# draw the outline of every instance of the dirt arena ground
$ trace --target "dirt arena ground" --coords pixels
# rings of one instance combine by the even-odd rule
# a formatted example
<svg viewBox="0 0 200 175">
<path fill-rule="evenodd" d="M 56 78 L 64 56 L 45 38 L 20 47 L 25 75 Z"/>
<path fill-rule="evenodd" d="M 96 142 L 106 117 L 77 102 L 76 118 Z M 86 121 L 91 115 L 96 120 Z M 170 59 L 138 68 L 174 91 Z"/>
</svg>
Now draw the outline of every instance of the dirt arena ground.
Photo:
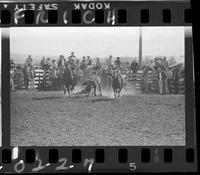
<svg viewBox="0 0 200 175">
<path fill-rule="evenodd" d="M 57 92 L 17 91 L 11 93 L 11 142 L 12 146 L 78 146 L 87 146 L 118 146 L 125 145 L 129 146 L 162 145 L 185 145 L 185 99 L 184 95 L 125 95 L 116 100 L 108 96 L 98 97 L 89 97 L 75 96 L 71 98 L 64 96 L 63 92 Z"/>
</svg>

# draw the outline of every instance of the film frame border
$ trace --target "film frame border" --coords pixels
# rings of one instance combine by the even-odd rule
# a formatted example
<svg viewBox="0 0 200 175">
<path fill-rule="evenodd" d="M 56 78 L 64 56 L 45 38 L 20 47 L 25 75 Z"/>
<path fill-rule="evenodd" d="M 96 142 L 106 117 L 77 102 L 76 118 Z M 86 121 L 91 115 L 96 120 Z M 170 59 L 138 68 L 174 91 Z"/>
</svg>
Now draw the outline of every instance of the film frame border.
<svg viewBox="0 0 200 175">
<path fill-rule="evenodd" d="M 55 1 L 51 1 L 46 5 L 51 5 L 51 7 L 42 6 L 46 1 L 31 3 L 21 1 L 17 3 L 0 3 L 1 11 L 1 21 L 0 26 L 5 27 L 13 26 L 17 27 L 26 26 L 141 26 L 139 25 L 146 26 L 191 26 L 191 10 L 190 3 L 186 1 L 182 2 L 176 1 L 177 2 L 165 1 L 79 1 L 63 1 L 55 3 Z M 25 23 L 26 14 L 22 17 L 23 14 L 14 14 L 14 8 L 24 8 L 26 12 L 31 16 L 33 23 Z M 99 10 L 105 12 L 104 15 L 99 15 L 104 17 L 104 22 L 98 23 L 91 20 L 95 15 L 95 11 L 99 12 Z M 75 13 L 76 18 L 81 17 L 80 22 L 73 22 L 72 14 L 74 11 L 79 12 L 79 14 Z M 57 15 L 57 23 L 52 23 L 47 20 L 49 15 L 51 17 Z M 95 5 L 93 10 L 89 5 L 85 7 L 85 4 L 92 4 L 103 4 L 98 9 Z M 115 13 L 115 19 L 114 24 L 107 22 L 108 19 L 113 17 L 113 13 Z M 123 18 L 127 16 L 126 20 L 119 21 L 118 17 Z M 2 21 L 5 21 L 4 18 L 7 19 L 8 23 L 2 24 Z M 87 10 L 93 12 L 88 14 L 83 13 Z M 82 19 L 88 15 L 89 20 Z M 39 13 L 37 12 L 44 11 L 44 14 Z M 24 12 L 20 10 L 19 13 Z M 38 16 L 40 18 L 37 20 Z"/>
<path fill-rule="evenodd" d="M 136 172 L 141 172 L 156 171 L 169 171 L 176 172 L 178 167 L 180 171 L 190 171 L 192 172 L 197 170 L 196 144 L 195 123 L 195 113 L 194 94 L 186 95 L 194 91 L 194 84 L 193 75 L 194 67 L 193 42 L 191 33 L 185 28 L 185 69 L 188 74 L 186 73 L 185 79 L 186 83 L 185 90 L 186 105 L 189 109 L 186 108 L 186 146 L 114 146 L 94 146 L 78 147 L 80 146 L 71 147 L 67 146 L 63 147 L 19 147 L 20 154 L 19 157 L 22 161 L 26 159 L 26 150 L 34 149 L 37 156 L 38 154 L 46 160 L 49 157 L 48 152 L 49 149 L 58 149 L 58 156 L 64 154 L 71 163 L 73 158 L 72 153 L 74 149 L 80 150 L 78 154 L 79 157 L 81 152 L 81 158 L 86 157 L 91 158 L 86 155 L 91 155 L 92 159 L 95 160 L 95 149 L 104 149 L 105 162 L 94 164 L 98 167 L 93 166 L 92 173 L 97 170 L 101 172 L 101 167 L 105 167 L 106 162 L 112 163 L 106 168 L 114 168 L 118 167 L 117 172 L 131 172 L 136 170 L 131 170 L 134 166 L 130 168 L 130 163 L 136 163 L 138 164 Z M 10 102 L 8 98 L 10 94 L 9 87 L 9 81 L 5 78 L 9 76 L 9 59 L 5 60 L 10 57 L 9 42 L 9 37 L 5 37 L 3 33 L 2 42 L 2 56 L 4 59 L 2 63 L 2 102 L 2 115 L 6 114 L 7 117 L 2 117 L 3 130 L 2 133 L 2 147 L 1 158 L 5 152 L 11 155 L 10 139 L 3 133 L 10 133 L 10 119 L 9 112 Z M 150 8 L 153 14 L 150 19 L 154 16 L 154 21 L 150 20 L 144 24 L 132 19 L 132 23 L 129 24 L 130 20 L 123 24 L 116 24 L 115 27 L 120 26 L 157 26 L 186 26 L 190 27 L 191 23 L 185 22 L 183 12 L 186 9 L 190 9 L 190 4 L 177 2 L 170 3 L 168 5 L 172 12 L 176 10 L 176 15 L 174 15 L 175 20 L 170 23 L 164 23 L 158 24 L 161 20 L 156 20 L 154 11 L 151 3 L 159 5 L 158 9 L 162 9 L 163 3 L 166 7 L 166 2 L 134 2 L 128 2 L 128 14 L 129 18 L 131 8 L 130 4 L 138 4 L 133 8 L 136 8 L 141 5 L 143 10 Z M 89 170 L 82 167 L 86 158 L 81 160 L 77 165 L 76 170 L 70 169 L 65 172 L 84 172 Z M 127 150 L 127 161 L 119 163 L 118 150 Z M 175 162 L 165 164 L 163 155 L 170 152 L 169 150 L 172 150 L 172 157 Z M 1 26 L 3 30 L 10 27 L 25 26 L 30 26 L 23 23 L 16 25 L 12 23 Z M 145 162 L 136 162 L 142 159 L 141 152 L 143 152 L 150 155 L 150 159 Z M 10 165 L 5 163 L 6 167 L 4 171 L 8 172 L 13 169 L 14 160 Z M 127 2 L 123 2 L 117 1 L 118 2 L 111 1 L 110 3 L 115 5 L 115 3 L 120 6 L 125 5 Z M 58 23 L 53 25 L 52 24 L 38 25 L 32 24 L 32 26 L 63 26 Z M 158 162 L 152 159 L 153 156 L 157 151 L 158 155 Z M 194 157 L 187 158 L 187 152 L 193 152 Z M 185 161 L 186 159 L 190 160 L 194 159 L 192 164 Z M 188 136 L 188 131 L 193 132 L 192 137 Z M 52 172 L 53 169 L 45 169 L 45 172 Z M 72 26 L 85 26 L 85 24 L 76 25 L 72 24 Z M 87 25 L 88 26 L 100 26 L 96 24 Z M 64 4 L 73 3 L 72 1 L 68 2 L 63 2 Z M 188 115 L 193 117 L 192 119 L 187 117 Z M 133 18 L 136 16 L 132 15 L 130 16 Z M 31 163 L 27 165 L 32 165 L 35 163 Z M 26 170 L 23 172 L 31 172 Z M 184 160 L 179 159 L 184 157 Z M 134 162 L 133 162 L 135 158 L 137 160 Z M 166 148 L 168 151 L 165 152 Z M 177 164 L 178 161 L 180 165 Z M 127 8 L 123 7 L 122 9 Z"/>
</svg>

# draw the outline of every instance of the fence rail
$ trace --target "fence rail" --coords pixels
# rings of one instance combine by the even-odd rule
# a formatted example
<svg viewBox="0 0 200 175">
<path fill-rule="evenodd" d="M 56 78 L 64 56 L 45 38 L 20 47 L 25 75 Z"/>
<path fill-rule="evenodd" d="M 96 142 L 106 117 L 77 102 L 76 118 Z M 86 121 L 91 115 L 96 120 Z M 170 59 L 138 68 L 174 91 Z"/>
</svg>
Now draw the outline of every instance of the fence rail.
<svg viewBox="0 0 200 175">
<path fill-rule="evenodd" d="M 139 71 L 135 74 L 130 72 L 127 73 L 127 76 L 126 80 L 129 81 L 135 81 L 136 87 L 136 88 L 142 92 L 146 91 L 146 85 L 148 82 L 148 88 L 149 92 L 156 93 L 158 93 L 159 92 L 158 77 L 157 73 L 150 71 L 148 73 L 146 77 L 143 72 L 144 71 Z M 183 94 L 185 87 L 184 89 L 185 84 L 184 81 L 184 77 L 181 77 L 178 84 L 178 93 Z M 172 80 L 171 84 L 171 88 L 174 93 L 175 87 L 174 82 Z"/>
</svg>

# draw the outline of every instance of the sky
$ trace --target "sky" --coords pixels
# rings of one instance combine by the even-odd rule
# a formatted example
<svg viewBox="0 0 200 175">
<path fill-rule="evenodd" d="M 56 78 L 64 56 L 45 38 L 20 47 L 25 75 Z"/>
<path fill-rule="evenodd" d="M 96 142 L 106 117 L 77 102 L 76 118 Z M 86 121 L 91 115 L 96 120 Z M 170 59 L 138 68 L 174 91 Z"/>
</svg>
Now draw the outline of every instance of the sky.
<svg viewBox="0 0 200 175">
<path fill-rule="evenodd" d="M 134 57 L 138 57 L 139 39 L 139 27 L 47 27 L 20 27 L 16 28 L 10 28 L 10 45 L 11 53 L 14 54 L 49 55 L 58 55 L 62 54 L 68 57 L 73 50 L 78 58 L 89 55 L 92 57 L 106 57 L 111 53 L 114 57 L 116 56 L 125 57 L 123 56 Z M 178 56 L 184 55 L 184 27 L 142 27 L 143 45 L 143 56 L 151 55 Z"/>
</svg>

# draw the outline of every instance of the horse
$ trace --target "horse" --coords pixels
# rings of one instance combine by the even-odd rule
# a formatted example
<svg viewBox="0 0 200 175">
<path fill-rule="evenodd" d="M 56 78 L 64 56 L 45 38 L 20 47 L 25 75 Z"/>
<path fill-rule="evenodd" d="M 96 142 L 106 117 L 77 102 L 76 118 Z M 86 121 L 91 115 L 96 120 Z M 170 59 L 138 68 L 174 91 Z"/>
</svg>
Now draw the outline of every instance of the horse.
<svg viewBox="0 0 200 175">
<path fill-rule="evenodd" d="M 63 79 L 65 68 L 65 66 L 61 65 L 59 67 L 58 65 L 57 72 L 57 78 L 58 88 L 59 90 L 63 89 L 63 83 L 64 85 L 63 80 Z"/>
<path fill-rule="evenodd" d="M 71 69 L 68 65 L 65 69 L 63 76 L 64 92 L 65 95 L 66 93 L 66 89 L 68 92 L 69 97 L 71 97 L 72 93 L 72 92 L 74 89 L 74 88 L 77 84 L 77 80 L 76 75 Z"/>
<path fill-rule="evenodd" d="M 29 83 L 31 80 L 31 85 L 33 85 L 34 81 L 34 69 L 29 66 L 27 66 L 24 70 L 24 80 L 25 88 L 28 92 L 29 88 L 28 90 Z"/>
<path fill-rule="evenodd" d="M 120 97 L 120 93 L 123 87 L 124 82 L 123 78 L 120 73 L 116 70 L 115 69 L 111 75 L 112 75 L 112 87 L 114 94 L 114 98 L 117 99 L 115 98 Z"/>
</svg>

